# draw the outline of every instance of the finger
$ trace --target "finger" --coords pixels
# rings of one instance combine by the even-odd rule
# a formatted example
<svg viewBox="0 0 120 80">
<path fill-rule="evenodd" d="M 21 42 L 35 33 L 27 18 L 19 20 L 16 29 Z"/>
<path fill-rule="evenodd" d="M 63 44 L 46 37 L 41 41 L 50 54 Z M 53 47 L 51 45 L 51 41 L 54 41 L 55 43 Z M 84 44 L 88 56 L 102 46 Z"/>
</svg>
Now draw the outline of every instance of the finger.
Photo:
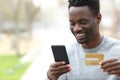
<svg viewBox="0 0 120 80">
<path fill-rule="evenodd" d="M 61 71 L 62 70 L 71 68 L 71 66 L 69 65 L 61 65 L 63 66 L 53 67 L 52 66 L 51 71 Z"/>
<path fill-rule="evenodd" d="M 65 69 L 57 71 L 52 72 L 54 73 L 52 74 L 57 75 L 60 74 L 58 75 L 66 73 L 72 70 L 71 66 L 70 68 Z"/>
<path fill-rule="evenodd" d="M 118 58 L 114 58 L 107 60 L 100 63 L 101 66 L 106 65 L 104 64 L 109 63 L 114 62 L 118 60 Z"/>
<path fill-rule="evenodd" d="M 120 74 L 120 70 L 116 70 L 114 71 L 108 72 L 108 74 Z"/>
<path fill-rule="evenodd" d="M 105 69 L 116 66 L 120 65 L 120 62 L 118 61 L 114 61 L 114 62 L 103 64 L 105 65 L 101 66 L 101 69 Z"/>
<path fill-rule="evenodd" d="M 110 67 L 106 69 L 104 70 L 108 72 L 116 71 L 120 70 L 120 65 L 115 65 L 117 66 Z"/>
<path fill-rule="evenodd" d="M 119 77 L 120 77 L 120 74 L 114 74 Z"/>
<path fill-rule="evenodd" d="M 65 65 L 65 62 L 63 61 L 59 62 L 56 62 L 50 65 L 52 66 L 49 67 L 55 67 Z"/>
</svg>

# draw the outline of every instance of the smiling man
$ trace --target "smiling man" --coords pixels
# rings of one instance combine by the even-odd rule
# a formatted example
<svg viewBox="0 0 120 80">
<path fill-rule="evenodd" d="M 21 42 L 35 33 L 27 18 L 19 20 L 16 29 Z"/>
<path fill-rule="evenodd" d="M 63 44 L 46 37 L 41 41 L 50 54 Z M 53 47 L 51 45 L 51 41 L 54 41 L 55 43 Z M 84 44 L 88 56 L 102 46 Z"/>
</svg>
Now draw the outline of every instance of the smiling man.
<svg viewBox="0 0 120 80">
<path fill-rule="evenodd" d="M 101 35 L 99 31 L 99 25 L 101 21 L 102 17 L 102 16 L 100 13 L 100 11 L 99 0 L 69 0 L 69 15 L 70 29 L 77 41 L 78 42 L 71 45 L 72 46 L 67 46 L 67 51 L 70 64 L 65 64 L 65 62 L 64 61 L 56 62 L 50 65 L 49 69 L 47 73 L 48 77 L 49 80 L 118 80 L 116 79 L 120 80 L 120 60 L 119 62 L 120 56 L 120 41 L 106 36 Z"/>
</svg>

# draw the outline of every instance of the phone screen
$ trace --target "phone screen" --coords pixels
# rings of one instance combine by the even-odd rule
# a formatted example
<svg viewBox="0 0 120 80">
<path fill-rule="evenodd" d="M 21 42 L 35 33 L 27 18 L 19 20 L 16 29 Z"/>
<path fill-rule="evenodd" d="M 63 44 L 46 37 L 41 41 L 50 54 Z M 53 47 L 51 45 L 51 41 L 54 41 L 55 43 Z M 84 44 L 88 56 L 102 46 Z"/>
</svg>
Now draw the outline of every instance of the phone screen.
<svg viewBox="0 0 120 80">
<path fill-rule="evenodd" d="M 54 58 L 56 62 L 63 61 L 64 61 L 67 63 L 65 64 L 69 64 L 69 62 L 67 54 L 66 49 L 64 45 L 53 45 L 51 46 Z"/>
</svg>

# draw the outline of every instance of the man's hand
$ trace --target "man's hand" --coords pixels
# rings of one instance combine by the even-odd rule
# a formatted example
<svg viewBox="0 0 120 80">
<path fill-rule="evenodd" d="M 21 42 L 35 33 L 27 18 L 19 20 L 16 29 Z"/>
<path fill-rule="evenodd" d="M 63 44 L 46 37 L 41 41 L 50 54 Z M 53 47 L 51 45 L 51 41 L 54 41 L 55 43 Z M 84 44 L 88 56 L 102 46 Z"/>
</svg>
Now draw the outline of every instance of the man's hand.
<svg viewBox="0 0 120 80">
<path fill-rule="evenodd" d="M 65 62 L 56 62 L 52 64 L 51 64 L 47 74 L 48 74 L 48 77 L 52 80 L 57 80 L 61 75 L 70 71 L 71 71 L 72 68 L 71 67 L 69 64 L 65 64 Z"/>
<path fill-rule="evenodd" d="M 110 59 L 109 59 L 105 61 L 101 62 L 100 67 L 101 65 L 101 68 L 103 71 L 108 73 L 109 74 L 113 74 L 120 77 L 120 60 L 119 62 L 118 58 L 112 58 Z"/>
</svg>

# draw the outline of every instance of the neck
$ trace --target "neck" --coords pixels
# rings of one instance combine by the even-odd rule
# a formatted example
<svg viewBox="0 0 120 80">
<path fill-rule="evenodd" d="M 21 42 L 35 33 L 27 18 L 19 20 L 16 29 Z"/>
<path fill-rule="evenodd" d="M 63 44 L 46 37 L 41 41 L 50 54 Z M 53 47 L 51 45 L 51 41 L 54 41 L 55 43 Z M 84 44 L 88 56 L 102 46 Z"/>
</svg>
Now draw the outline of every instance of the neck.
<svg viewBox="0 0 120 80">
<path fill-rule="evenodd" d="M 103 40 L 103 36 L 99 35 L 100 36 L 95 36 L 95 39 L 94 39 L 87 43 L 83 44 L 82 45 L 83 48 L 94 48 L 98 46 L 102 41 Z"/>
</svg>

